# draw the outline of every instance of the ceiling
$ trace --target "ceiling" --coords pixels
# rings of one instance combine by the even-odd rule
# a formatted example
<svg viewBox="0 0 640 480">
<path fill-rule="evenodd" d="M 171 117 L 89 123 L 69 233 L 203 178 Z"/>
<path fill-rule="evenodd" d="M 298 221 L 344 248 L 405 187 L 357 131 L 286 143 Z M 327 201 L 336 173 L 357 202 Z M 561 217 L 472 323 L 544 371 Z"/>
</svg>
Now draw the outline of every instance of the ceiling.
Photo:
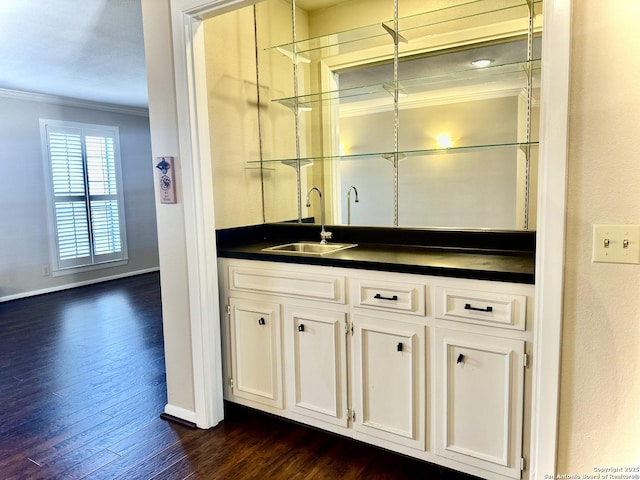
<svg viewBox="0 0 640 480">
<path fill-rule="evenodd" d="M 148 103 L 140 0 L 0 0 L 0 89 L 4 89 L 58 96 L 130 107 L 146 108 Z"/>
<path fill-rule="evenodd" d="M 129 107 L 147 108 L 148 103 L 140 0 L 0 0 L 0 89 L 49 95 Z M 303 9 L 312 10 L 328 7 L 345 0 L 298 0 L 297 4 Z"/>
</svg>

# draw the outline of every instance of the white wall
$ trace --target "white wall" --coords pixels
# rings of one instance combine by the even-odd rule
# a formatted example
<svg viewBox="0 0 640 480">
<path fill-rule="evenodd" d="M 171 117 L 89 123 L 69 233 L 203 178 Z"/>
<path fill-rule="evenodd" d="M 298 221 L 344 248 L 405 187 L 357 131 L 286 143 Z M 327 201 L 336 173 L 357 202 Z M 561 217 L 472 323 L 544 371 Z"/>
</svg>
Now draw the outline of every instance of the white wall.
<svg viewBox="0 0 640 480">
<path fill-rule="evenodd" d="M 149 119 L 145 116 L 135 115 L 43 102 L 42 96 L 12 95 L 6 93 L 0 99 L 0 163 L 3 181 L 0 190 L 0 300 L 53 290 L 106 277 L 125 275 L 158 267 L 158 255 L 152 169 L 149 164 L 151 153 L 149 127 Z M 42 275 L 44 265 L 51 269 L 50 250 L 50 237 L 45 190 L 44 164 L 39 123 L 40 118 L 119 126 L 129 261 L 126 265 L 55 277 Z"/>
<path fill-rule="evenodd" d="M 592 225 L 600 223 L 640 224 L 640 96 L 636 93 L 640 82 L 640 57 L 636 49 L 639 43 L 640 3 L 636 0 L 617 0 L 610 2 L 595 0 L 573 1 L 570 128 L 565 285 L 561 380 L 561 398 L 558 473 L 592 474 L 594 467 L 640 466 L 640 265 L 626 265 L 591 263 Z"/>
<path fill-rule="evenodd" d="M 168 398 L 166 412 L 191 421 L 195 421 L 195 398 L 191 345 L 190 315 L 185 230 L 185 217 L 183 207 L 184 193 L 182 189 L 181 160 L 178 155 L 179 149 L 172 45 L 172 33 L 169 0 L 141 0 L 142 7 L 148 86 L 150 125 L 152 144 L 152 156 L 175 156 L 178 203 L 174 204 L 156 204 L 159 255 L 160 259 L 164 342 Z"/>
<path fill-rule="evenodd" d="M 488 150 L 412 156 L 400 161 L 398 179 L 399 225 L 407 227 L 444 227 L 516 229 L 516 163 L 518 147 Z M 516 143 L 517 96 L 506 97 L 402 109 L 399 115 L 399 150 L 407 151 L 439 148 L 435 138 L 446 131 L 451 137 L 456 147 L 482 143 L 489 144 Z M 391 161 L 375 159 L 340 161 L 340 194 L 342 198 L 342 220 L 346 223 L 347 208 L 346 193 L 351 184 L 359 190 L 359 203 L 351 205 L 351 224 L 393 226 L 393 170 Z M 358 154 L 393 150 L 394 111 L 388 111 L 340 118 L 340 140 L 346 154 Z"/>
</svg>

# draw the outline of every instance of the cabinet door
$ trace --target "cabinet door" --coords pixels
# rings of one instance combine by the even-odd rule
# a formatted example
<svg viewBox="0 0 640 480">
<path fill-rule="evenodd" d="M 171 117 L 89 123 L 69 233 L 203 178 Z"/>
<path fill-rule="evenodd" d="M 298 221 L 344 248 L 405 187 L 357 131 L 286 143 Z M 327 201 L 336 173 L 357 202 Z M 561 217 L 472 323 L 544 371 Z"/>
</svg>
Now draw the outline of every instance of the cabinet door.
<svg viewBox="0 0 640 480">
<path fill-rule="evenodd" d="M 524 341 L 438 328 L 436 332 L 436 442 L 436 454 L 515 478 L 520 478 L 520 461 L 522 452 L 523 370 Z"/>
<path fill-rule="evenodd" d="M 282 384 L 282 359 L 280 306 L 278 304 L 231 298 L 229 302 L 231 308 L 230 323 L 230 343 L 233 387 L 232 394 L 237 397 L 276 407 L 283 408 Z"/>
<path fill-rule="evenodd" d="M 289 408 L 297 413 L 337 425 L 347 426 L 346 348 L 345 335 L 345 313 L 308 307 L 289 306 L 285 308 L 285 354 L 287 369 L 287 396 Z"/>
<path fill-rule="evenodd" d="M 425 446 L 425 325 L 358 315 L 353 315 L 354 339 L 353 345 L 355 429 L 359 432 L 396 443 L 423 450 Z"/>
</svg>

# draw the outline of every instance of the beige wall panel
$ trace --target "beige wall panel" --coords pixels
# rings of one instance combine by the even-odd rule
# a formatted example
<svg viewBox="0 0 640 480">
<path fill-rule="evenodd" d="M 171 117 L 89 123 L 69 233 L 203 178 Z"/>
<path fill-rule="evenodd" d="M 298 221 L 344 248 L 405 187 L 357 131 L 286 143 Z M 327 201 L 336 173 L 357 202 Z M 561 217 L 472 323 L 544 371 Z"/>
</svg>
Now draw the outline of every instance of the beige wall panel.
<svg viewBox="0 0 640 480">
<path fill-rule="evenodd" d="M 596 0 L 573 1 L 573 55 L 571 73 L 570 133 L 565 300 L 561 380 L 561 399 L 558 472 L 570 474 L 591 474 L 594 467 L 640 466 L 640 266 L 592 263 L 592 225 L 599 223 L 640 224 L 640 168 L 638 163 L 640 143 L 637 127 L 640 123 L 640 97 L 636 94 L 640 75 L 640 59 L 634 47 L 639 44 L 640 3 L 634 0 L 603 2 Z"/>
</svg>

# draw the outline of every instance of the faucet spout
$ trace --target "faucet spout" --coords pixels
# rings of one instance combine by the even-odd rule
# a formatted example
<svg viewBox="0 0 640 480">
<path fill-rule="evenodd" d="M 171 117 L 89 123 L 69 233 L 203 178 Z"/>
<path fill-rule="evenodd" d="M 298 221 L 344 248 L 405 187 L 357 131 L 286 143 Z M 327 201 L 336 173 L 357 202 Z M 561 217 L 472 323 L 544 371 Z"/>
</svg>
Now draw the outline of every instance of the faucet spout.
<svg viewBox="0 0 640 480">
<path fill-rule="evenodd" d="M 327 239 L 332 239 L 332 232 L 325 231 L 325 212 L 324 203 L 322 200 L 322 193 L 319 188 L 314 186 L 307 192 L 306 204 L 307 208 L 311 206 L 310 201 L 310 196 L 313 191 L 316 191 L 318 194 L 320 202 L 321 220 L 321 239 L 320 244 L 327 244 Z"/>
<path fill-rule="evenodd" d="M 351 225 L 351 200 L 350 202 L 351 191 L 353 190 L 355 194 L 355 203 L 359 203 L 358 192 L 357 188 L 354 186 L 350 186 L 350 187 L 347 192 L 347 225 Z"/>
</svg>

